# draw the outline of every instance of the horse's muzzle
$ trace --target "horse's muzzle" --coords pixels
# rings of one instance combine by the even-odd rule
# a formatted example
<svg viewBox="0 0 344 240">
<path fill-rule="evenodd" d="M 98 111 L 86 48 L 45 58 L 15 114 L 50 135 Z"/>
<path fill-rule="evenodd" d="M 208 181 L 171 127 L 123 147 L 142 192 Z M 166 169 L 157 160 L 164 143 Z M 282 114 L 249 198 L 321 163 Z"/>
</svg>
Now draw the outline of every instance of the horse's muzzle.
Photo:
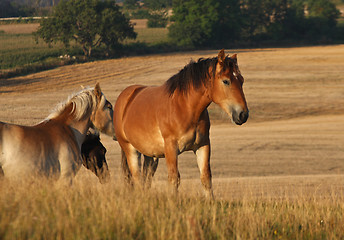
<svg viewBox="0 0 344 240">
<path fill-rule="evenodd" d="M 249 116 L 249 112 L 248 110 L 246 111 L 242 111 L 238 113 L 237 111 L 233 111 L 232 114 L 232 118 L 235 123 L 235 124 L 240 125 L 244 124 L 247 120 Z"/>
</svg>

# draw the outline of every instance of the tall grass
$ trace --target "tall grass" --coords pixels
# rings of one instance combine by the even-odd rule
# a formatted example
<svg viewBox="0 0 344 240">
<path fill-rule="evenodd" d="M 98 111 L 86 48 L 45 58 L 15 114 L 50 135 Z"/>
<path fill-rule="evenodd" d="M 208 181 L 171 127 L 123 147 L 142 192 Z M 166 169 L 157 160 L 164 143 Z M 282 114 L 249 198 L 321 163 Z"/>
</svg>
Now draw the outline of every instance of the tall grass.
<svg viewBox="0 0 344 240">
<path fill-rule="evenodd" d="M 342 239 L 344 235 L 343 215 L 344 203 L 342 194 L 328 196 L 316 197 L 301 195 L 293 197 L 272 198 L 254 197 L 250 193 L 239 199 L 216 200 L 212 202 L 205 200 L 200 194 L 189 192 L 182 192 L 175 196 L 164 190 L 152 189 L 146 192 L 129 190 L 115 181 L 106 185 L 95 184 L 88 181 L 77 182 L 71 187 L 62 187 L 50 182 L 42 180 L 19 183 L 0 182 L 0 239 Z"/>
</svg>

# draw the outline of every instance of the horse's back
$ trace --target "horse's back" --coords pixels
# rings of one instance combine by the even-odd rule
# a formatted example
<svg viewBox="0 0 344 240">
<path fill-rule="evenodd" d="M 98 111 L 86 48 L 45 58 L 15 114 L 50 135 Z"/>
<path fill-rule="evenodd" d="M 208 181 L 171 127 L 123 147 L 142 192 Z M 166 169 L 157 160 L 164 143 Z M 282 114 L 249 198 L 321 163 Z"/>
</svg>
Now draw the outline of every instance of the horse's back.
<svg viewBox="0 0 344 240">
<path fill-rule="evenodd" d="M 115 104 L 115 111 L 117 111 L 118 115 L 122 117 L 125 113 L 127 108 L 135 98 L 139 92 L 140 92 L 147 87 L 146 86 L 140 85 L 132 85 L 123 90 L 119 96 L 118 97 Z"/>
</svg>

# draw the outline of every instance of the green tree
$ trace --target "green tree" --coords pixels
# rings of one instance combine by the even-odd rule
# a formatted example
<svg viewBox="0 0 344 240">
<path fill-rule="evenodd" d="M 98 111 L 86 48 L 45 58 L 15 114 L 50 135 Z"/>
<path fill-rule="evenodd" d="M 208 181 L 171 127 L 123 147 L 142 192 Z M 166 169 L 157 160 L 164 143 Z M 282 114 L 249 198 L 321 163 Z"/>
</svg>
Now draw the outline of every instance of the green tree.
<svg viewBox="0 0 344 240">
<path fill-rule="evenodd" d="M 155 10 L 165 9 L 171 7 L 172 7 L 172 0 L 145 0 L 144 2 L 144 6 L 150 9 Z"/>
<path fill-rule="evenodd" d="M 149 16 L 146 18 L 148 19 L 147 26 L 150 28 L 166 27 L 168 22 L 168 10 L 166 10 L 172 6 L 172 0 L 145 0 L 144 2 L 144 6 L 149 9 Z"/>
<path fill-rule="evenodd" d="M 149 13 L 147 25 L 150 28 L 164 28 L 166 27 L 168 22 L 167 11 L 163 10 L 154 10 L 156 11 L 152 11 Z"/>
<path fill-rule="evenodd" d="M 127 9 L 134 10 L 132 9 L 137 9 L 138 7 L 138 1 L 136 0 L 124 0 L 123 3 L 123 7 Z"/>
<path fill-rule="evenodd" d="M 288 0 L 243 0 L 241 4 L 243 20 L 243 35 L 245 38 L 253 40 L 260 36 L 263 36 L 271 25 L 277 22 L 281 22 L 286 16 L 287 11 L 289 5 Z"/>
<path fill-rule="evenodd" d="M 22 17 L 33 16 L 34 10 L 32 7 L 26 5 L 20 4 L 16 2 L 8 0 L 0 0 L 0 18 L 13 17 Z"/>
<path fill-rule="evenodd" d="M 0 17 L 2 18 L 13 17 L 17 17 L 19 12 L 17 8 L 8 0 L 2 0 L 4 1 L 0 1 Z"/>
<path fill-rule="evenodd" d="M 169 28 L 169 36 L 177 45 L 190 47 L 206 45 L 212 37 L 214 27 L 217 23 L 219 19 L 218 10 L 218 1 L 214 0 L 176 0 L 173 4 L 173 12 L 174 14 L 171 19 L 173 23 Z"/>
<path fill-rule="evenodd" d="M 337 24 L 337 20 L 340 16 L 340 11 L 337 9 L 335 4 L 330 1 L 326 0 L 307 0 L 309 15 L 311 17 L 315 17 L 320 18 L 326 21 L 331 28 Z"/>
<path fill-rule="evenodd" d="M 236 41 L 242 39 L 242 31 L 244 20 L 241 7 L 241 1 L 235 0 L 211 0 L 193 1 L 187 0 L 189 1 L 175 1 L 173 7 L 172 24 L 169 29 L 169 36 L 180 45 L 189 46 L 229 46 Z"/>
<path fill-rule="evenodd" d="M 307 31 L 307 26 L 304 9 L 305 9 L 305 5 L 303 0 L 280 0 L 278 9 L 279 9 L 278 17 L 274 18 L 270 25 L 267 28 L 267 34 L 269 38 L 275 40 L 298 39 L 298 40 L 302 39 Z"/>
<path fill-rule="evenodd" d="M 118 7 L 114 1 L 86 0 L 62 0 L 53 10 L 52 16 L 43 20 L 36 34 L 36 38 L 41 37 L 46 43 L 61 42 L 67 47 L 68 47 L 72 39 L 81 46 L 85 56 L 90 57 L 93 49 L 103 44 L 109 49 L 113 49 L 120 44 L 120 42 L 126 38 L 136 39 L 136 35 L 131 24 L 127 18 L 120 12 Z"/>
<path fill-rule="evenodd" d="M 227 43 L 232 43 L 241 39 L 243 20 L 241 6 L 240 1 L 236 0 L 218 0 L 218 5 L 217 10 L 218 16 L 218 22 L 214 26 L 211 41 L 218 44 L 221 44 L 221 48 L 223 45 L 227 45 Z"/>
</svg>

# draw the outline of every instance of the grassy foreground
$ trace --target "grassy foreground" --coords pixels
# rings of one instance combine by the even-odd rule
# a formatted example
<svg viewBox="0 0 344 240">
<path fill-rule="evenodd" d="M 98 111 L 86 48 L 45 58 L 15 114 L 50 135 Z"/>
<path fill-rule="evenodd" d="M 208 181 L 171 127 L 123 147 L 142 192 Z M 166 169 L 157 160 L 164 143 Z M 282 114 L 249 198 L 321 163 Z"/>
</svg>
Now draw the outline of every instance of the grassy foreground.
<svg viewBox="0 0 344 240">
<path fill-rule="evenodd" d="M 344 235 L 343 215 L 344 207 L 343 194 L 319 197 L 305 196 L 301 195 L 294 198 L 283 197 L 275 199 L 248 196 L 240 199 L 216 200 L 212 202 L 206 201 L 197 193 L 181 193 L 177 196 L 170 195 L 167 191 L 152 189 L 146 193 L 129 191 L 121 184 L 113 182 L 105 185 L 95 184 L 88 182 L 76 182 L 72 187 L 62 188 L 44 180 L 19 184 L 5 182 L 0 182 L 0 239 L 342 239 Z"/>
</svg>

